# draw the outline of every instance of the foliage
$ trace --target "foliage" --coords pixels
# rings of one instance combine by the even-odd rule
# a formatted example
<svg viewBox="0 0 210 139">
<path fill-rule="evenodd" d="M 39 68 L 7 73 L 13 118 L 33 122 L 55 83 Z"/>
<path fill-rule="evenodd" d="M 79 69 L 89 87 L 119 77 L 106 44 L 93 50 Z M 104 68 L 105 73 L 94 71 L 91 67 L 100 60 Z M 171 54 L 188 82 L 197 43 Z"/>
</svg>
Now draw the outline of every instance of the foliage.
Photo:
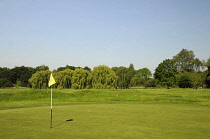
<svg viewBox="0 0 210 139">
<path fill-rule="evenodd" d="M 68 69 L 75 70 L 79 68 L 80 68 L 82 67 L 78 67 L 66 65 L 66 67 L 62 67 L 56 68 L 58 69 L 54 71 L 57 72 L 62 71 Z M 87 66 L 85 66 L 84 69 L 90 71 L 92 70 Z"/>
<path fill-rule="evenodd" d="M 131 81 L 131 80 L 134 76 L 135 75 L 135 71 L 132 67 L 132 65 L 130 65 L 130 68 L 122 67 L 124 66 L 118 67 L 113 67 L 112 70 L 115 71 L 115 75 L 116 74 L 118 78 L 117 79 L 117 87 L 121 88 L 122 89 L 129 88 Z"/>
<path fill-rule="evenodd" d="M 90 73 L 90 72 L 84 69 L 80 68 L 79 68 L 75 70 L 73 75 L 72 78 L 72 88 L 75 89 L 83 89 L 87 87 L 87 89 L 89 85 L 90 86 L 88 79 L 89 79 L 88 77 Z"/>
<path fill-rule="evenodd" d="M 144 68 L 140 69 L 136 71 L 136 75 L 134 75 L 141 78 L 145 78 L 143 79 L 148 80 L 152 75 L 151 71 L 147 68 Z"/>
<path fill-rule="evenodd" d="M 130 82 L 131 86 L 135 87 L 144 86 L 145 86 L 146 80 L 143 78 L 136 76 L 134 76 L 131 80 L 131 84 Z"/>
<path fill-rule="evenodd" d="M 179 80 L 178 83 L 179 87 L 182 88 L 190 88 L 194 85 L 192 85 L 192 81 L 190 80 L 188 76 L 184 75 L 182 75 Z"/>
<path fill-rule="evenodd" d="M 25 87 L 29 86 L 29 82 L 28 81 L 32 75 L 32 74 L 36 72 L 36 70 L 30 67 L 20 66 L 22 67 L 16 67 L 12 69 L 11 68 L 10 75 L 10 81 L 14 84 L 19 83 L 19 85 Z"/>
<path fill-rule="evenodd" d="M 77 67 L 66 65 L 66 67 L 59 67 L 57 70 L 57 72 L 62 71 L 68 69 L 75 70 Z"/>
<path fill-rule="evenodd" d="M 210 87 L 210 66 L 208 66 L 208 73 L 206 77 L 206 84 L 209 89 Z"/>
<path fill-rule="evenodd" d="M 156 87 L 157 81 L 158 80 L 152 79 L 148 79 L 145 83 L 145 87 Z"/>
<path fill-rule="evenodd" d="M 46 71 L 38 71 L 32 75 L 32 76 L 29 80 L 30 84 L 31 82 L 32 88 L 39 89 L 44 89 L 48 88 L 48 83 L 50 75 L 51 72 L 48 70 L 44 70 Z"/>
<path fill-rule="evenodd" d="M 0 88 L 8 87 L 12 87 L 13 85 L 11 81 L 10 80 L 10 69 L 6 68 L 0 68 Z"/>
<path fill-rule="evenodd" d="M 129 66 L 129 68 L 134 69 L 134 64 L 131 63 Z"/>
<path fill-rule="evenodd" d="M 91 73 L 92 77 L 91 81 L 92 79 L 92 87 L 98 89 L 113 88 L 117 87 L 116 86 L 117 76 L 116 77 L 115 72 L 108 67 L 103 65 L 96 67 L 94 67 L 92 72 Z"/>
<path fill-rule="evenodd" d="M 65 69 L 65 70 L 58 72 L 57 72 L 53 75 L 55 79 L 56 82 L 55 87 L 56 88 L 61 88 L 59 89 L 67 88 L 71 88 L 72 86 L 72 77 L 74 73 L 74 71 L 70 69 Z"/>
<path fill-rule="evenodd" d="M 49 70 L 49 67 L 44 65 L 44 64 L 40 66 L 37 66 L 35 69 L 36 71 Z"/>
<path fill-rule="evenodd" d="M 0 77 L 0 88 L 8 87 L 12 87 L 13 86 L 12 82 L 11 82 L 7 79 L 2 78 L 2 80 Z"/>
<path fill-rule="evenodd" d="M 205 80 L 207 88 L 210 88 L 210 58 L 209 58 L 206 63 L 207 69 L 208 67 L 206 78 Z"/>
<path fill-rule="evenodd" d="M 168 88 L 174 85 L 175 85 L 176 81 L 175 74 L 176 76 L 177 70 L 176 66 L 175 66 L 173 61 L 169 59 L 164 60 L 162 63 L 161 62 L 155 70 L 154 76 L 156 80 L 157 79 L 158 79 L 162 85 L 166 85 L 167 87 Z"/>
<path fill-rule="evenodd" d="M 194 71 L 198 72 L 202 70 L 201 69 L 205 68 L 204 67 L 204 63 L 202 62 L 197 58 L 195 59 L 194 59 L 193 63 L 194 67 Z"/>
<path fill-rule="evenodd" d="M 179 71 L 184 71 L 182 70 L 187 71 L 192 71 L 193 67 L 193 61 L 195 56 L 193 51 L 189 50 L 189 51 L 186 49 L 182 49 L 177 55 L 173 57 L 173 59 Z"/>
<path fill-rule="evenodd" d="M 184 78 L 188 80 L 189 80 L 189 85 L 186 86 L 190 88 L 193 87 L 195 88 L 196 86 L 199 87 L 204 87 L 205 80 L 206 74 L 207 76 L 206 72 L 197 72 L 193 71 L 189 72 L 184 71 L 186 72 L 181 72 L 178 74 L 176 76 L 178 82 L 178 86 L 182 88 L 180 85 L 180 80 L 185 80 L 184 79 Z M 182 81 L 181 85 L 183 83 Z M 186 77 L 183 77 L 184 76 Z M 181 78 L 182 76 L 182 79 Z"/>
<path fill-rule="evenodd" d="M 87 65 L 86 67 L 85 65 L 84 70 L 91 71 L 91 70 Z"/>
<path fill-rule="evenodd" d="M 143 69 L 136 70 L 134 77 L 131 79 L 131 86 L 149 86 L 152 84 L 148 83 L 151 81 L 149 81 L 151 76 L 152 76 L 152 75 L 151 71 L 147 68 L 141 68 Z"/>
<path fill-rule="evenodd" d="M 195 58 L 194 52 L 192 50 L 182 49 L 177 55 L 173 57 L 173 61 L 174 61 L 178 71 L 189 71 L 187 72 L 196 71 L 202 71 L 200 70 L 204 67 L 204 63 L 202 62 L 197 58 Z"/>
<path fill-rule="evenodd" d="M 206 63 L 206 66 L 207 68 L 210 67 L 210 56 Z"/>
</svg>

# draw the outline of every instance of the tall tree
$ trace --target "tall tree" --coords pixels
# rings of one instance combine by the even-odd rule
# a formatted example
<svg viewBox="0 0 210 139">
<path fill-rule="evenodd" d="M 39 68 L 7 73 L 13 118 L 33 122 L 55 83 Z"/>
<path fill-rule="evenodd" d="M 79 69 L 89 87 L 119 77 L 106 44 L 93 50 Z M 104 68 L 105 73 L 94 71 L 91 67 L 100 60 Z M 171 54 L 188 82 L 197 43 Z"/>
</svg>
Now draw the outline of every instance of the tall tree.
<svg viewBox="0 0 210 139">
<path fill-rule="evenodd" d="M 115 88 L 117 79 L 117 75 L 116 77 L 115 72 L 108 67 L 103 65 L 99 65 L 101 66 L 94 67 L 91 73 L 92 79 L 91 78 L 92 82 L 92 87 L 95 88 L 100 89 L 111 88 Z"/>
<path fill-rule="evenodd" d="M 74 73 L 74 71 L 70 69 L 65 69 L 65 70 L 57 72 L 54 74 L 54 77 L 56 81 L 55 87 L 58 88 L 62 88 L 60 89 L 65 88 L 71 88 L 72 86 L 72 77 Z"/>
<path fill-rule="evenodd" d="M 38 71 L 32 75 L 32 76 L 29 80 L 30 84 L 31 82 L 32 88 L 39 89 L 44 89 L 48 88 L 48 84 L 51 72 L 48 70 L 44 70 L 46 71 Z"/>
<path fill-rule="evenodd" d="M 152 75 L 151 71 L 147 68 L 143 68 L 136 71 L 136 76 L 140 78 L 145 78 L 143 79 L 148 80 Z"/>
<path fill-rule="evenodd" d="M 135 76 L 131 79 L 131 85 L 134 86 L 145 86 L 146 82 L 149 80 L 152 75 L 151 71 L 147 68 L 143 68 L 141 69 L 140 69 L 135 72 Z M 148 84 L 149 86 L 149 81 Z M 151 84 L 151 81 L 150 82 Z"/>
<path fill-rule="evenodd" d="M 193 62 L 194 68 L 194 70 L 197 72 L 201 71 L 201 68 L 202 70 L 204 65 L 202 61 L 201 61 L 197 58 L 196 59 L 195 58 Z"/>
<path fill-rule="evenodd" d="M 134 64 L 131 63 L 129 66 L 129 68 L 134 69 Z"/>
<path fill-rule="evenodd" d="M 117 86 L 120 88 L 129 88 L 131 81 L 131 80 L 134 76 L 135 74 L 135 70 L 132 68 L 127 68 L 122 66 L 120 67 L 113 67 L 112 70 L 115 71 L 116 74 L 118 78 L 117 81 Z"/>
<path fill-rule="evenodd" d="M 0 88 L 8 87 L 12 87 L 13 86 L 12 81 L 11 83 L 9 76 L 10 78 L 10 69 L 8 68 L 1 68 L 0 66 Z"/>
<path fill-rule="evenodd" d="M 167 87 L 168 88 L 172 86 L 176 83 L 176 79 L 175 76 L 177 72 L 177 69 L 175 65 L 174 64 L 173 60 L 168 59 L 164 60 L 162 63 L 161 62 L 155 70 L 154 76 L 156 80 L 157 78 L 162 85 L 166 85 Z"/>
<path fill-rule="evenodd" d="M 194 64 L 194 58 L 195 56 L 193 51 L 185 49 L 182 49 L 177 55 L 173 57 L 173 61 L 174 61 L 178 69 L 178 71 L 192 71 L 194 67 L 193 68 Z"/>
<path fill-rule="evenodd" d="M 28 79 L 29 81 L 29 78 L 33 75 L 31 74 L 35 73 L 35 69 L 30 67 L 20 66 L 22 67 L 16 67 L 12 69 L 11 68 L 10 75 L 10 80 L 13 84 L 17 84 L 19 86 L 27 87 L 29 84 Z"/>
<path fill-rule="evenodd" d="M 75 70 L 74 73 L 72 77 L 72 88 L 75 89 L 83 89 L 89 86 L 88 75 L 89 77 L 90 72 L 84 69 L 80 68 L 79 68 Z"/>
</svg>

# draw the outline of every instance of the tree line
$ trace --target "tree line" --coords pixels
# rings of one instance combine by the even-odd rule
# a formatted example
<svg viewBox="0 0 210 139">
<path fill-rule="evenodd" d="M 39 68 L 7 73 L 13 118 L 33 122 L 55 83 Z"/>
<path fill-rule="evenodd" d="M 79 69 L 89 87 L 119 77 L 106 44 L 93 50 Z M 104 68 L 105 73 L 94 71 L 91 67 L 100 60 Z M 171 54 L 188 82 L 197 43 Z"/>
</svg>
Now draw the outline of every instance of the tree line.
<svg viewBox="0 0 210 139">
<path fill-rule="evenodd" d="M 195 58 L 194 52 L 183 48 L 180 52 L 171 59 L 167 59 L 160 63 L 156 69 L 154 74 L 152 75 L 151 71 L 147 68 L 135 70 L 133 64 L 131 64 L 127 67 L 122 66 L 109 68 L 108 66 L 102 65 L 93 68 L 93 71 L 88 67 L 76 67 L 67 65 L 64 67 L 60 67 L 53 71 L 53 75 L 56 81 L 55 88 L 69 88 L 76 89 L 95 88 L 99 89 L 112 88 L 120 88 L 125 89 L 131 87 L 141 87 L 139 86 L 148 87 L 178 87 L 182 88 L 203 87 L 210 87 L 210 58 L 206 61 L 201 61 L 197 58 Z M 30 87 L 38 89 L 43 89 L 48 87 L 48 83 L 51 72 L 48 66 L 42 65 L 35 68 L 22 66 L 20 67 L 16 67 L 11 69 L 7 68 L 0 68 L 0 87 Z"/>
<path fill-rule="evenodd" d="M 162 86 L 166 86 L 167 88 L 171 87 L 190 88 L 196 88 L 201 87 L 201 88 L 205 87 L 210 88 L 210 57 L 206 62 L 205 60 L 201 61 L 197 58 L 195 58 L 194 52 L 190 50 L 184 49 L 182 49 L 177 55 L 172 58 L 174 59 L 167 59 L 160 63 L 156 69 L 155 68 L 154 78 L 157 79 L 157 84 L 161 85 Z M 203 70 L 207 67 L 208 68 L 207 70 Z"/>
</svg>

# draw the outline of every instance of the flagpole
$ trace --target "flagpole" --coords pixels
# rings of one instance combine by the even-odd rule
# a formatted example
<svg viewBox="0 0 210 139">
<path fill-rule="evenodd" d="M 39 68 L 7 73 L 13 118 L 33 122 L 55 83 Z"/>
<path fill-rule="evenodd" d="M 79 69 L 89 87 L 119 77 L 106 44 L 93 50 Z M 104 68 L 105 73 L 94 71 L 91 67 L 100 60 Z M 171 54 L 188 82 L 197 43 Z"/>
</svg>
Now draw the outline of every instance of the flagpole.
<svg viewBox="0 0 210 139">
<path fill-rule="evenodd" d="M 51 72 L 50 79 L 48 85 L 50 88 L 51 86 L 51 113 L 50 116 L 51 114 L 50 118 L 51 116 L 50 124 L 50 128 L 52 128 L 52 85 L 56 83 L 52 75 L 52 74 Z"/>
<path fill-rule="evenodd" d="M 51 88 L 51 119 L 50 128 L 52 128 L 52 85 Z"/>
</svg>

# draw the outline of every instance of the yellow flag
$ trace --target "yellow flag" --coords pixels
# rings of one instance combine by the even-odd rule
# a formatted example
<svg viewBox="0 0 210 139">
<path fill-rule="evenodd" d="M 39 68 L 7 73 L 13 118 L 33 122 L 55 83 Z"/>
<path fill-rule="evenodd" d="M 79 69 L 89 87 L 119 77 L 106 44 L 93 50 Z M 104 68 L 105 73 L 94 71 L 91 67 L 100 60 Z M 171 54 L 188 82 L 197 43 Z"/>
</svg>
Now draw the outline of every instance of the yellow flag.
<svg viewBox="0 0 210 139">
<path fill-rule="evenodd" d="M 53 77 L 51 72 L 50 79 L 48 85 L 49 87 L 56 83 L 54 78 Z"/>
</svg>

